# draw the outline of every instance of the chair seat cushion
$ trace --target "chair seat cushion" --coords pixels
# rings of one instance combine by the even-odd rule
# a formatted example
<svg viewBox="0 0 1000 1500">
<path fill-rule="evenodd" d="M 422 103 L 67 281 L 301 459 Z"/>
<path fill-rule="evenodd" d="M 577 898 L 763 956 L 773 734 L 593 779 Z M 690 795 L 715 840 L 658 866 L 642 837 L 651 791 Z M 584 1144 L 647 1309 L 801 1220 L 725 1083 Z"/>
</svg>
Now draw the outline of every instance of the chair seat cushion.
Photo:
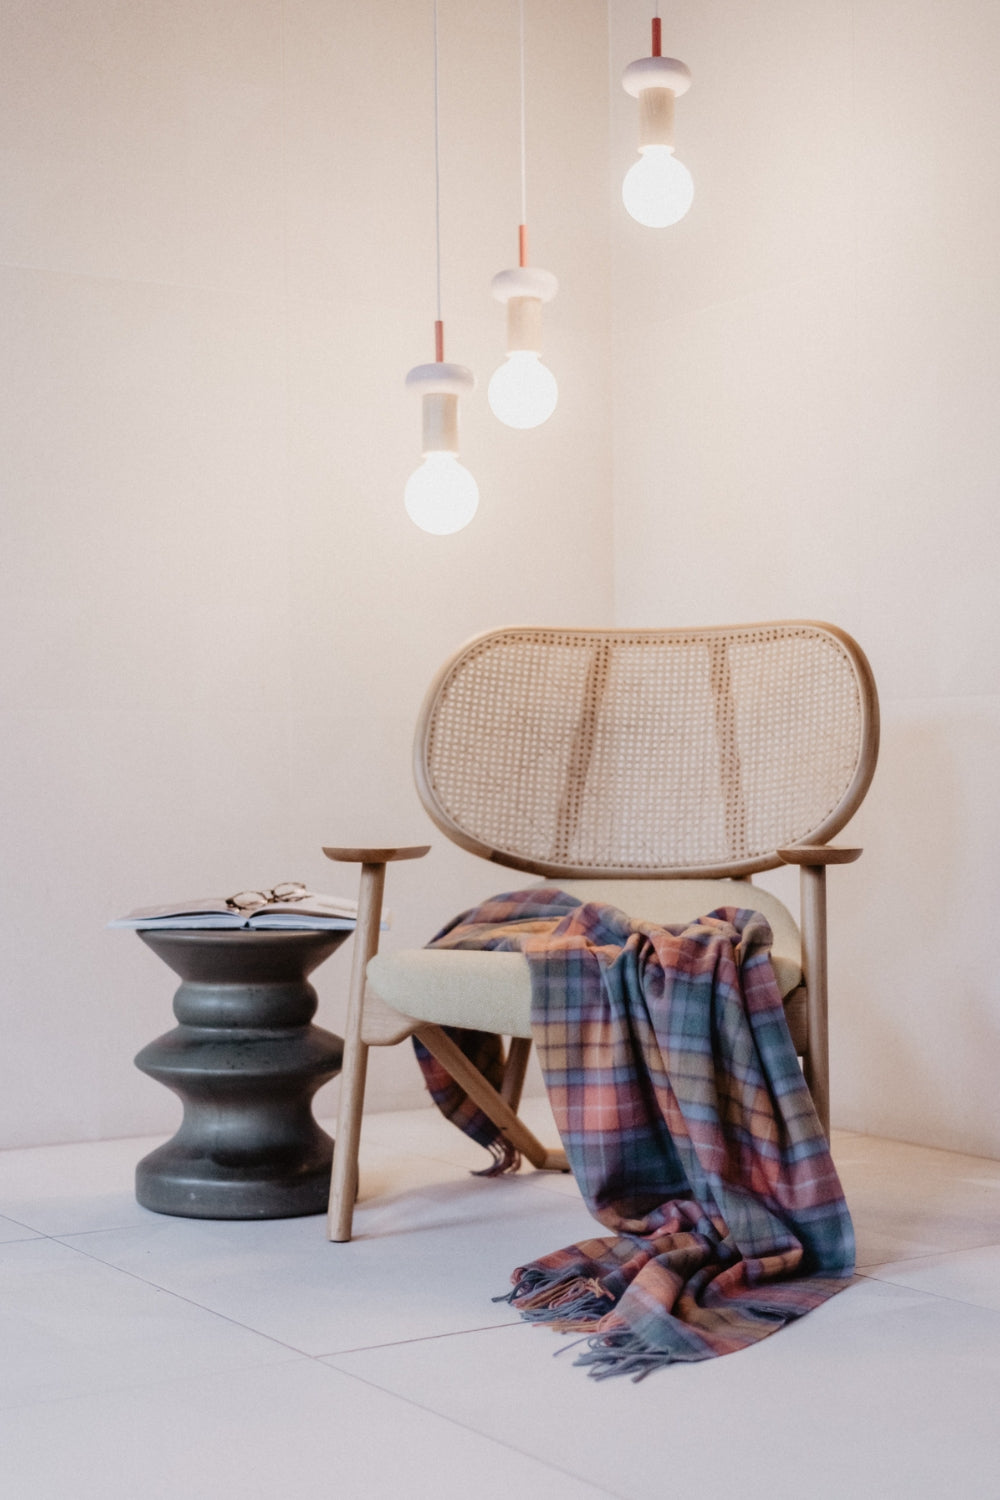
<svg viewBox="0 0 1000 1500">
<path fill-rule="evenodd" d="M 522 954 L 468 950 L 416 949 L 377 954 L 369 963 L 367 973 L 372 990 L 395 1010 L 423 1021 L 489 1031 L 509 1036 L 530 1037 L 531 986 L 528 963 Z M 719 906 L 747 907 L 761 912 L 771 925 L 774 938 L 772 960 L 780 992 L 785 998 L 802 983 L 801 943 L 793 918 L 776 896 L 743 880 L 615 880 L 559 881 L 560 888 L 583 901 L 597 901 L 616 906 L 634 918 L 671 925 L 689 921 Z"/>
</svg>

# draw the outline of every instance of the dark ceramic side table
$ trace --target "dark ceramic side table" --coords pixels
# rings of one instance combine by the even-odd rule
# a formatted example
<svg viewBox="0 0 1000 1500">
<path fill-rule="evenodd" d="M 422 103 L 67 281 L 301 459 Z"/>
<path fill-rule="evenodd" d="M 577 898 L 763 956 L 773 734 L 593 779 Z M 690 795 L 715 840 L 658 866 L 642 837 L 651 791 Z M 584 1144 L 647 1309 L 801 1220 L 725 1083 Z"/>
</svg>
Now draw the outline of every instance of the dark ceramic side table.
<svg viewBox="0 0 1000 1500">
<path fill-rule="evenodd" d="M 173 1090 L 183 1101 L 184 1118 L 174 1138 L 145 1157 L 136 1169 L 136 1196 L 141 1205 L 162 1214 L 215 1219 L 264 1219 L 321 1213 L 326 1209 L 334 1143 L 312 1118 L 312 1097 L 321 1085 L 341 1071 L 342 1038 L 311 1024 L 318 998 L 307 976 L 343 943 L 349 931 L 219 929 L 146 931 L 138 935 L 183 980 L 173 1000 L 178 1026 L 141 1050 L 134 1061 L 141 1070 Z"/>
</svg>

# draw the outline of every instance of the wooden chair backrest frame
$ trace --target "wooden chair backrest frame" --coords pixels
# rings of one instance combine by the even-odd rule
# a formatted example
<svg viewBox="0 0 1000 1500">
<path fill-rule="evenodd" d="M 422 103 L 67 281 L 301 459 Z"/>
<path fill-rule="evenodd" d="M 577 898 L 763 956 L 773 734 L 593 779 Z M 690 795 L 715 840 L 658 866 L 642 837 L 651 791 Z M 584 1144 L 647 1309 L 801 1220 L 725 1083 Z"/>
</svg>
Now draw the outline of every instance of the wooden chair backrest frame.
<svg viewBox="0 0 1000 1500">
<path fill-rule="evenodd" d="M 867 792 L 875 767 L 879 734 L 878 701 L 870 666 L 858 645 L 843 630 L 819 621 L 780 621 L 682 630 L 617 630 L 514 627 L 483 633 L 462 646 L 442 668 L 425 698 L 414 741 L 414 771 L 418 792 L 432 820 L 457 845 L 504 866 L 554 878 L 643 878 L 743 876 L 782 864 L 777 852 L 782 846 L 825 843 L 847 823 Z"/>
<path fill-rule="evenodd" d="M 419 794 L 436 825 L 459 846 L 508 867 L 558 879 L 744 876 L 788 862 L 800 864 L 803 984 L 788 1000 L 806 1004 L 803 1066 L 823 1127 L 829 1132 L 825 865 L 853 860 L 860 850 L 820 848 L 845 825 L 862 801 L 875 770 L 879 733 L 877 696 L 869 664 L 854 640 L 834 626 L 808 620 L 685 630 L 607 631 L 515 627 L 479 635 L 460 649 L 441 670 L 426 696 L 414 741 L 414 769 Z M 535 1166 L 566 1168 L 565 1153 L 546 1151 L 515 1114 L 530 1041 L 514 1040 L 501 1092 L 479 1075 L 442 1028 L 384 1009 L 390 1026 L 366 1025 L 366 966 L 377 950 L 386 863 L 427 853 L 423 847 L 324 849 L 330 858 L 362 864 L 329 1214 L 328 1237 L 341 1242 L 351 1237 L 368 1044 L 387 1045 L 415 1033 Z"/>
</svg>

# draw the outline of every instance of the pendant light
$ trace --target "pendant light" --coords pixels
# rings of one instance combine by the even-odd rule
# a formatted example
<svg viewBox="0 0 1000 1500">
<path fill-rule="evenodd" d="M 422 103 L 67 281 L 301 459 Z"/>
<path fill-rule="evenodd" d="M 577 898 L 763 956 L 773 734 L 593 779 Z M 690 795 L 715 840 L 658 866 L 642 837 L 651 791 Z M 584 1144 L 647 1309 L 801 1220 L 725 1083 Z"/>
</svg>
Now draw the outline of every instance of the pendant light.
<svg viewBox="0 0 1000 1500">
<path fill-rule="evenodd" d="M 519 266 L 498 273 L 492 280 L 492 294 L 507 306 L 507 353 L 504 363 L 494 372 L 488 387 L 489 405 L 500 421 L 513 428 L 527 429 L 539 426 L 551 416 L 558 400 L 558 387 L 554 376 L 541 361 L 541 305 L 556 295 L 558 283 L 553 273 L 528 265 L 526 194 L 526 120 L 524 0 L 519 0 L 520 54 L 521 221 L 519 227 Z"/>
<path fill-rule="evenodd" d="M 406 376 L 406 386 L 422 397 L 422 464 L 409 478 L 404 493 L 405 510 L 416 525 L 426 532 L 443 536 L 460 530 L 472 520 L 479 503 L 479 490 L 473 475 L 458 461 L 458 397 L 475 389 L 475 379 L 468 367 L 444 361 L 444 329 L 441 311 L 441 273 L 438 0 L 434 0 L 434 111 L 436 281 L 435 361 L 412 368 Z"/>
<path fill-rule="evenodd" d="M 632 62 L 624 71 L 623 88 L 639 101 L 639 160 L 630 168 L 624 180 L 622 194 L 625 207 L 632 217 L 647 227 L 667 227 L 679 221 L 691 206 L 694 188 L 689 170 L 674 156 L 674 102 L 690 87 L 691 75 L 685 63 L 661 55 L 661 22 L 657 12 L 652 21 L 652 55 Z"/>
</svg>

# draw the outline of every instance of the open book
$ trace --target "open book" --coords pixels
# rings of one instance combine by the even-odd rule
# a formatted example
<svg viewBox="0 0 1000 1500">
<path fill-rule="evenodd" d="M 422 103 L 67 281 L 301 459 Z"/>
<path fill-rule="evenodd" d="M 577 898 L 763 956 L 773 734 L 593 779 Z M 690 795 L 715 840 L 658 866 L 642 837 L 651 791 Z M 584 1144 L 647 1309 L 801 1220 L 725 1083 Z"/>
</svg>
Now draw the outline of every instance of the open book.
<svg viewBox="0 0 1000 1500">
<path fill-rule="evenodd" d="M 224 898 L 196 898 L 156 907 L 140 908 L 108 923 L 111 928 L 163 930 L 178 929 L 233 929 L 248 928 L 260 930 L 302 929 L 329 930 L 352 930 L 356 925 L 357 901 L 308 893 L 296 900 L 284 900 L 236 909 Z"/>
</svg>

